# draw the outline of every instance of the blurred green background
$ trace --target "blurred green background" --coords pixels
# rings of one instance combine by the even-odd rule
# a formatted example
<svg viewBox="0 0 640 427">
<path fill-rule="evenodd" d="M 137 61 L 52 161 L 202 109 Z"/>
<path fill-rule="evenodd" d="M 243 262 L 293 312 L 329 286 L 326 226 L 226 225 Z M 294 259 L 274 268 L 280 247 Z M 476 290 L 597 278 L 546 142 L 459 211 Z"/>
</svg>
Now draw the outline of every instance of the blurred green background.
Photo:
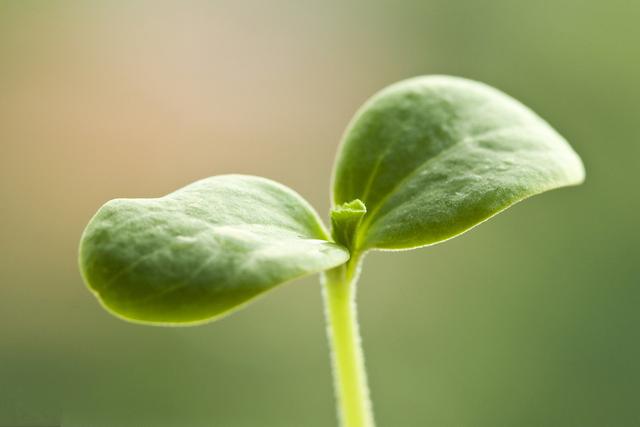
<svg viewBox="0 0 640 427">
<path fill-rule="evenodd" d="M 108 315 L 83 286 L 76 265 L 77 244 L 83 227 L 101 204 L 110 198 L 159 196 L 201 177 L 232 172 L 262 175 L 287 184 L 305 196 L 323 214 L 329 210 L 329 183 L 333 157 L 342 131 L 356 108 L 375 91 L 397 80 L 423 74 L 454 74 L 490 83 L 531 106 L 567 137 L 586 162 L 587 182 L 581 187 L 559 190 L 528 200 L 458 239 L 426 249 L 401 253 L 372 253 L 366 260 L 359 293 L 361 324 L 377 421 L 380 426 L 497 427 L 631 427 L 640 425 L 640 348 L 639 197 L 640 1 L 516 1 L 512 0 L 336 1 L 0 1 L 0 425 L 29 426 L 60 424 L 67 427 L 331 426 L 336 425 L 319 285 L 315 277 L 293 283 L 221 322 L 188 329 L 161 329 L 128 324 Z"/>
</svg>

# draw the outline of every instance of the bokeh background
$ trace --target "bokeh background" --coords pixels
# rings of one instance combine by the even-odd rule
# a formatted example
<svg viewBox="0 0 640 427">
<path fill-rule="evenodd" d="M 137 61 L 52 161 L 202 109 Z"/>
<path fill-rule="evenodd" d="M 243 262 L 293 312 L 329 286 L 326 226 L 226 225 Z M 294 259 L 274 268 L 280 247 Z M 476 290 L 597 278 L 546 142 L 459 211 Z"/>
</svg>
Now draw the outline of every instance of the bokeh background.
<svg viewBox="0 0 640 427">
<path fill-rule="evenodd" d="M 480 0 L 360 1 L 48 1 L 0 1 L 0 425 L 85 427 L 328 426 L 336 425 L 319 285 L 315 277 L 292 283 L 223 321 L 196 328 L 166 329 L 130 325 L 107 314 L 84 287 L 77 269 L 77 244 L 84 225 L 101 204 L 111 198 L 159 196 L 202 177 L 233 172 L 262 175 L 287 184 L 305 196 L 324 215 L 329 209 L 329 184 L 333 158 L 341 133 L 356 108 L 375 91 L 397 80 L 423 74 L 453 74 L 487 82 L 522 100 L 554 125 L 584 158 L 589 178 L 584 186 L 559 190 L 528 200 L 458 239 L 426 249 L 400 253 L 373 253 L 367 258 L 359 292 L 361 324 L 377 420 L 380 426 L 499 427 L 632 427 L 640 425 L 640 348 L 639 197 L 640 1 L 559 0 L 549 1 Z"/>
</svg>

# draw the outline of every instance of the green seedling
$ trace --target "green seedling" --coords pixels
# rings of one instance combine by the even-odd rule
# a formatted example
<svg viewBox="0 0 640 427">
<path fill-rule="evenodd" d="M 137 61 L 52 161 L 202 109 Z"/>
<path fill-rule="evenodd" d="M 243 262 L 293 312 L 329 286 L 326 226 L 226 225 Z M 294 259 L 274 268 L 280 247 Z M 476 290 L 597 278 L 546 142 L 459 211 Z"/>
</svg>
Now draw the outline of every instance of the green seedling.
<svg viewBox="0 0 640 427">
<path fill-rule="evenodd" d="M 356 282 L 364 254 L 372 250 L 406 250 L 431 245 L 457 236 L 523 199 L 554 188 L 580 184 L 584 179 L 583 163 L 567 142 L 542 119 L 511 97 L 482 83 L 446 76 L 428 76 L 406 80 L 386 88 L 366 102 L 349 125 L 339 150 L 334 167 L 330 234 L 312 207 L 294 191 L 269 179 L 240 175 L 221 175 L 200 180 L 163 197 L 147 199 L 114 199 L 105 204 L 89 222 L 80 243 L 80 268 L 88 286 L 107 310 L 128 321 L 161 326 L 195 325 L 219 319 L 287 281 L 321 272 L 340 424 L 346 427 L 374 426 L 357 323 L 355 299 Z"/>
</svg>

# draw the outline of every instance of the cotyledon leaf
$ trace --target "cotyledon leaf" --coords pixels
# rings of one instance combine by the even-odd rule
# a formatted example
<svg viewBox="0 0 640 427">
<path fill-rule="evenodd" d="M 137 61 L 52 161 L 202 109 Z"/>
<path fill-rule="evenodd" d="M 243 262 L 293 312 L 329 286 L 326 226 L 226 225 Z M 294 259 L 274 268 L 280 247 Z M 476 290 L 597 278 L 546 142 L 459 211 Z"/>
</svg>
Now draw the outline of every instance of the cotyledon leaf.
<svg viewBox="0 0 640 427">
<path fill-rule="evenodd" d="M 346 249 L 327 240 L 327 234 L 313 209 L 297 193 L 282 185 L 263 178 L 239 175 L 223 175 L 200 180 L 164 197 L 149 199 L 115 199 L 105 204 L 90 221 L 82 237 L 80 248 L 80 265 L 85 281 L 104 305 L 115 314 L 129 320 L 165 324 L 189 324 L 213 319 L 239 307 L 258 295 L 286 281 L 337 266 L 348 260 L 349 254 Z"/>
<path fill-rule="evenodd" d="M 367 212 L 360 222 L 354 244 L 355 250 L 380 249 L 406 249 L 428 245 L 445 240 L 463 232 L 525 198 L 558 187 L 580 184 L 584 179 L 584 170 L 581 160 L 565 140 L 542 119 L 522 104 L 505 94 L 484 84 L 460 78 L 444 76 L 426 76 L 403 81 L 385 88 L 368 101 L 355 116 L 345 134 L 334 168 L 333 201 L 336 208 L 357 199 L 364 203 Z"/>
</svg>

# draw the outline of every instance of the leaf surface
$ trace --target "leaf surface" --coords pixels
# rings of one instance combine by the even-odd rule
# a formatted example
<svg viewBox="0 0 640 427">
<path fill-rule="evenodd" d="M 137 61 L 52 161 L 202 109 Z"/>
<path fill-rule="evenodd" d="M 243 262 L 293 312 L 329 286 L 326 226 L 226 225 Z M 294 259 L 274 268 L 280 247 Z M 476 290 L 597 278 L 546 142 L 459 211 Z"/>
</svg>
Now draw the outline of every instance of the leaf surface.
<svg viewBox="0 0 640 427">
<path fill-rule="evenodd" d="M 337 266 L 348 260 L 349 254 L 345 248 L 327 241 L 327 234 L 313 209 L 298 194 L 284 186 L 263 178 L 238 175 L 222 175 L 198 181 L 164 197 L 151 199 L 115 199 L 105 204 L 89 223 L 82 237 L 80 251 L 80 265 L 86 282 L 106 307 L 115 314 L 130 320 L 166 324 L 182 324 L 211 320 L 239 307 L 259 295 L 286 281 Z"/>
<path fill-rule="evenodd" d="M 378 93 L 361 108 L 346 131 L 334 168 L 333 202 L 336 207 L 357 199 L 364 203 L 367 213 L 360 224 L 354 246 L 359 251 L 370 249 L 406 249 L 428 245 L 454 237 L 525 198 L 554 188 L 581 183 L 585 177 L 581 160 L 565 140 L 541 118 L 516 100 L 489 86 L 465 79 L 445 76 L 428 76 L 415 78 L 392 85 Z"/>
</svg>

